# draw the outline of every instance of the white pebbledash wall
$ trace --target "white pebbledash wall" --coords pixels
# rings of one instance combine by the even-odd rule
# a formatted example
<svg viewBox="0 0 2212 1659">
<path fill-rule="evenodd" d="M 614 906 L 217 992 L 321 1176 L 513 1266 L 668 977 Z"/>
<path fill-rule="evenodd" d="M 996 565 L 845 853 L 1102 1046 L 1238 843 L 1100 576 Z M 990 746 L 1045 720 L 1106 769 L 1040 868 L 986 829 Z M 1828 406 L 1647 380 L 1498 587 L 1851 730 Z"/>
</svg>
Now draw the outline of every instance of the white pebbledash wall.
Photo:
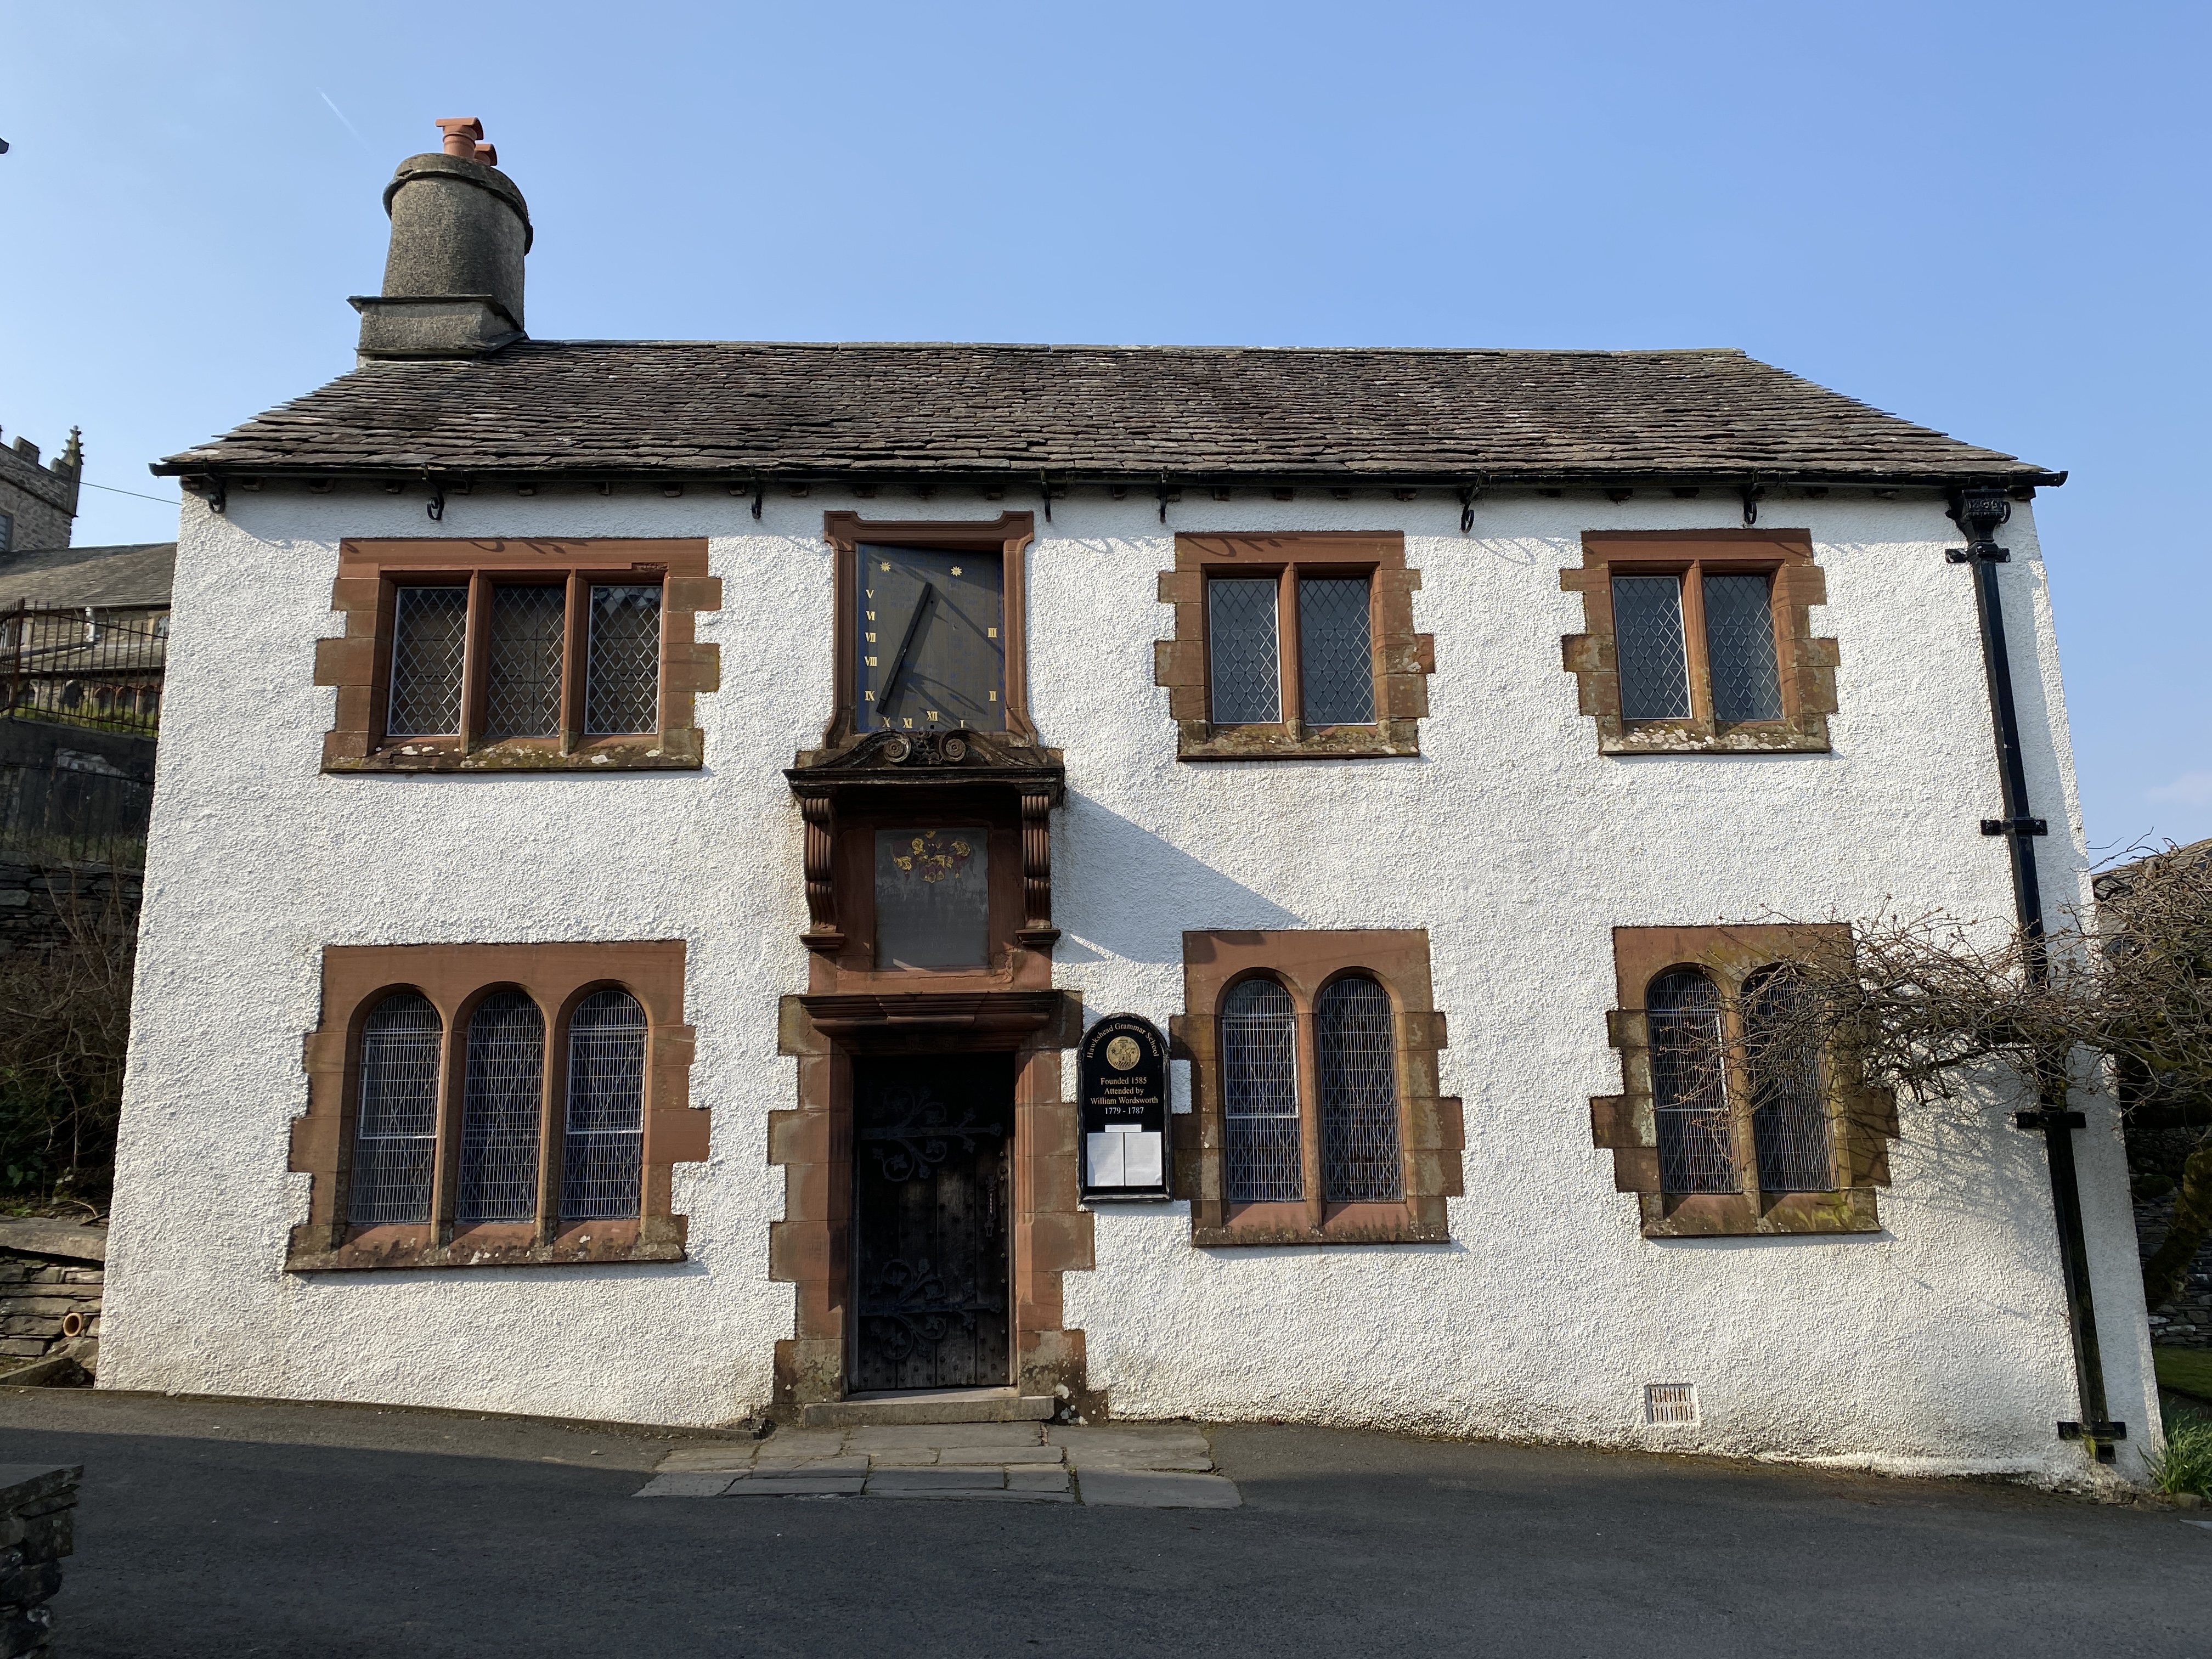
<svg viewBox="0 0 2212 1659">
<path fill-rule="evenodd" d="M 1030 554 L 1029 660 L 1036 721 L 1067 761 L 1068 805 L 1054 820 L 1057 978 L 1095 1017 L 1132 1010 L 1163 1024 L 1181 1008 L 1183 928 L 1426 927 L 1449 1036 L 1443 1085 L 1465 1100 L 1465 1185 L 1448 1245 L 1194 1250 L 1185 1206 L 1101 1210 L 1095 1272 L 1068 1275 L 1066 1311 L 1118 1417 L 1264 1418 L 2064 1479 L 2086 1465 L 2051 1425 L 2078 1415 L 2042 1147 L 1992 1103 L 1976 1115 L 1905 1110 L 1878 1236 L 1647 1240 L 1589 1133 L 1588 1099 L 1622 1086 L 1603 1016 L 1615 1002 L 1611 927 L 1942 908 L 2002 925 L 2012 910 L 2004 846 L 1978 830 L 2001 810 L 1970 575 L 1942 556 L 1960 538 L 1936 498 L 1766 500 L 1764 524 L 1810 529 L 1829 592 L 1814 630 L 1841 642 L 1832 755 L 1603 759 L 1559 652 L 1582 608 L 1557 582 L 1585 529 L 1734 527 L 1735 501 L 1492 497 L 1464 536 L 1449 498 L 1173 507 L 1080 491 L 1058 502 Z M 727 496 L 456 496 L 434 527 L 416 498 L 233 492 L 227 519 L 185 501 L 113 1229 L 101 1386 L 714 1424 L 769 1403 L 773 1341 L 793 1330 L 793 1291 L 766 1276 L 785 1181 L 766 1161 L 766 1115 L 795 1102 L 794 1063 L 775 1054 L 776 999 L 805 986 L 799 817 L 780 770 L 817 739 L 831 702 L 832 574 L 821 514 L 989 520 L 981 500 L 769 500 L 763 521 Z M 286 1274 L 287 1229 L 307 1215 L 307 1177 L 286 1171 L 325 943 L 687 939 L 687 1016 L 699 1032 L 692 1100 L 713 1110 L 712 1159 L 676 1172 L 692 1256 L 681 1265 Z M 325 776 L 318 763 L 335 695 L 312 684 L 340 538 L 425 535 L 708 537 L 726 605 L 698 624 L 722 649 L 722 689 L 699 700 L 705 770 L 619 776 Z M 1419 760 L 1181 764 L 1152 651 L 1170 621 L 1154 593 L 1176 530 L 1402 529 L 1437 659 Z M 2086 867 L 2044 571 L 2028 507 L 2014 507 L 2002 571 L 2048 902 L 2080 902 Z M 2095 1102 L 2079 1147 L 2112 1413 L 2130 1425 L 2119 1469 L 2135 1471 L 2157 1420 L 2120 1141 Z M 1699 1425 L 1644 1426 L 1647 1382 L 1695 1383 Z"/>
</svg>

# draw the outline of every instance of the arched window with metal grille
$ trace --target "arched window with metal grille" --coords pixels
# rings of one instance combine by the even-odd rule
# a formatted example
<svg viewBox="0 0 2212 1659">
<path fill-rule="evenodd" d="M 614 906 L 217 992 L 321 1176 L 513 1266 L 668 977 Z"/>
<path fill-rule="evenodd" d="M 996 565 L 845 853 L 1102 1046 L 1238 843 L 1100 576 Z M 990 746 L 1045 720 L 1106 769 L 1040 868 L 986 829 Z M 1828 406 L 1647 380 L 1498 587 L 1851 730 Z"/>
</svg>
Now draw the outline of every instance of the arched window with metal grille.
<svg viewBox="0 0 2212 1659">
<path fill-rule="evenodd" d="M 1743 1006 L 1753 1109 L 1753 1133 L 1760 1189 L 1765 1193 L 1824 1192 L 1835 1187 L 1832 1128 L 1826 1103 L 1825 1070 L 1809 1004 L 1814 994 L 1801 974 L 1785 965 L 1764 970 L 1747 981 Z"/>
<path fill-rule="evenodd" d="M 1401 1200 L 1404 1195 L 1393 1011 L 1389 998 L 1377 981 L 1362 975 L 1336 980 L 1324 989 L 1316 1004 L 1324 1199 L 1339 1202 Z"/>
<path fill-rule="evenodd" d="M 586 998 L 570 1016 L 561 1212 L 564 1219 L 628 1218 L 640 1215 L 644 1085 L 647 1024 L 641 1005 L 624 989 L 605 989 Z"/>
<path fill-rule="evenodd" d="M 463 1113 L 457 1220 L 463 1224 L 532 1221 L 537 1217 L 538 1151 L 543 1092 L 545 1021 L 535 1001 L 520 990 L 495 992 L 479 1005 L 469 1024 Z"/>
<path fill-rule="evenodd" d="M 443 1026 L 435 1007 L 419 991 L 404 990 L 386 997 L 369 1014 L 362 1028 L 348 1218 L 356 1226 L 425 1223 L 430 1218 Z"/>
<path fill-rule="evenodd" d="M 1297 1094 L 1296 1018 L 1289 992 L 1273 979 L 1250 979 L 1233 987 L 1224 1000 L 1220 1018 L 1226 1197 L 1231 1202 L 1297 1201 L 1304 1198 L 1303 1163 Z"/>
<path fill-rule="evenodd" d="M 1661 974 L 1650 983 L 1645 1000 L 1662 1190 L 1671 1195 L 1740 1191 L 1726 1077 L 1726 1055 L 1721 996 L 1711 977 L 1695 969 L 1675 968 Z"/>
</svg>

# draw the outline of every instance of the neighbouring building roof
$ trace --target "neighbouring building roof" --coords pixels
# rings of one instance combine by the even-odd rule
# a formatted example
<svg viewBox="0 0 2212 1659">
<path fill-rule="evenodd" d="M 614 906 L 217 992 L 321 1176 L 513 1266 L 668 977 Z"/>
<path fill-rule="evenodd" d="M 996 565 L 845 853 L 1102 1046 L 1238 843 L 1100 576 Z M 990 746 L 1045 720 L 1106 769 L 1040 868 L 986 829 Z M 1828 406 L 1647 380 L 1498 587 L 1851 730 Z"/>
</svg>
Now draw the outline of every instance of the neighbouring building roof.
<svg viewBox="0 0 2212 1659">
<path fill-rule="evenodd" d="M 649 475 L 665 478 L 897 475 L 1126 479 L 1231 477 L 1492 483 L 1643 477 L 2033 484 L 2063 479 L 2014 457 L 1957 441 L 1730 349 L 1591 351 L 525 341 L 477 361 L 376 361 L 155 468 L 157 472 Z"/>
<path fill-rule="evenodd" d="M 26 549 L 0 553 L 0 608 L 26 604 L 33 608 L 145 608 L 166 606 L 171 603 L 176 543 Z"/>
</svg>

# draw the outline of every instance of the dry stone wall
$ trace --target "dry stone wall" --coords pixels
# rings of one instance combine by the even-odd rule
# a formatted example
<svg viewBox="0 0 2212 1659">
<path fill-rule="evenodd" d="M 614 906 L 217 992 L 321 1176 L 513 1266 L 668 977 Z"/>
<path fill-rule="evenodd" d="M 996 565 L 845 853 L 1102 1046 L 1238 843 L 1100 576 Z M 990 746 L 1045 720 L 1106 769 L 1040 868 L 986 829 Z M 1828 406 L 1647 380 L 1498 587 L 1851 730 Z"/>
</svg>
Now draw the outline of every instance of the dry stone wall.
<svg viewBox="0 0 2212 1659">
<path fill-rule="evenodd" d="M 2156 1345 L 2212 1349 L 2212 1241 L 2197 1254 L 2183 1292 L 2148 1316 L 2151 1340 Z M 2174 1198 L 2171 1193 L 2154 1200 L 2136 1200 L 2135 1210 L 2140 1252 L 2147 1259 L 2164 1240 L 2173 1213 Z"/>
<path fill-rule="evenodd" d="M 52 1632 L 49 1602 L 61 1586 L 60 1559 L 74 1553 L 74 1514 L 82 1474 L 82 1466 L 0 1465 L 0 1659 L 50 1654 Z"/>
</svg>

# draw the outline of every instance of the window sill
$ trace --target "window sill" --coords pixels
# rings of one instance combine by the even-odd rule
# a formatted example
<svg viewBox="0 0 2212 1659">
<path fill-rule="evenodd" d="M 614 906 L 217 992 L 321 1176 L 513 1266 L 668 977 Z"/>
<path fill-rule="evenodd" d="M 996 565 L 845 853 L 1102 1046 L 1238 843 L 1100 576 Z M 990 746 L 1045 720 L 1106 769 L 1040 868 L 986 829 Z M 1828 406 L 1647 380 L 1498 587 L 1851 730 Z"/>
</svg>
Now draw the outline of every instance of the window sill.
<svg viewBox="0 0 2212 1659">
<path fill-rule="evenodd" d="M 1607 755 L 1748 753 L 1831 753 L 1825 715 L 1812 715 L 1799 720 L 1726 726 L 1704 720 L 1631 722 L 1601 721 L 1600 751 Z"/>
<path fill-rule="evenodd" d="M 1412 720 L 1387 720 L 1373 725 L 1336 726 L 1292 735 L 1280 726 L 1217 726 L 1204 721 L 1182 721 L 1177 754 L 1178 761 L 1231 761 L 1417 757 L 1419 754 L 1418 722 Z"/>
<path fill-rule="evenodd" d="M 1316 1228 L 1305 1219 L 1306 1207 L 1300 1204 L 1265 1204 L 1251 1206 L 1231 1216 L 1224 1226 L 1194 1225 L 1191 1242 L 1194 1248 L 1260 1248 L 1289 1246 L 1351 1246 L 1449 1243 L 1449 1227 L 1440 1213 L 1434 1220 L 1419 1219 L 1411 1206 L 1401 1203 L 1363 1203 L 1340 1206 Z"/>
<path fill-rule="evenodd" d="M 549 739 L 525 739 L 479 745 L 465 751 L 454 740 L 433 738 L 392 743 L 356 757 L 326 755 L 322 769 L 327 774 L 481 773 L 699 769 L 703 764 L 702 732 L 696 727 L 683 727 L 649 736 L 589 738 L 565 755 Z"/>
<path fill-rule="evenodd" d="M 1820 1193 L 1788 1194 L 1776 1199 L 1760 1213 L 1744 1194 L 1664 1196 L 1649 1193 L 1639 1194 L 1644 1237 L 1680 1237 L 1869 1234 L 1884 1231 L 1877 1215 L 1875 1188 L 1861 1186 Z"/>
<path fill-rule="evenodd" d="M 484 1225 L 459 1231 L 443 1246 L 432 1243 L 432 1229 L 421 1225 L 392 1225 L 349 1230 L 334 1243 L 322 1229 L 296 1229 L 284 1264 L 287 1272 L 365 1271 L 505 1266 L 548 1266 L 617 1262 L 673 1262 L 686 1260 L 684 1219 L 679 1217 L 571 1223 L 550 1243 L 539 1243 L 534 1224 Z M 322 1240 L 301 1237 L 312 1231 L 325 1234 Z"/>
</svg>

